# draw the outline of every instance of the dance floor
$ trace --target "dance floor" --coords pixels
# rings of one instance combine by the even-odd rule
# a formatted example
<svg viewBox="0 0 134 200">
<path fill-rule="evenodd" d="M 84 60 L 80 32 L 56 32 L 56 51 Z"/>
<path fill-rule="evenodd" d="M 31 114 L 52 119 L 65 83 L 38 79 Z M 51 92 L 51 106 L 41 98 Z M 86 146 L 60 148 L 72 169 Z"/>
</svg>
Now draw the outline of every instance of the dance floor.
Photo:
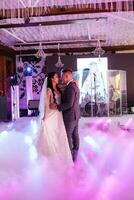
<svg viewBox="0 0 134 200">
<path fill-rule="evenodd" d="M 43 158 L 37 159 L 37 154 L 34 146 L 34 142 L 36 138 L 37 122 L 37 118 L 22 118 L 14 122 L 6 123 L 0 123 L 0 200 L 76 200 L 134 200 L 134 158 L 133 160 L 134 152 L 134 115 L 128 115 L 121 117 L 114 117 L 110 119 L 106 118 L 83 118 L 80 120 L 79 127 L 80 138 L 81 142 L 78 159 L 74 166 L 68 169 L 63 170 L 50 164 L 48 159 Z"/>
</svg>

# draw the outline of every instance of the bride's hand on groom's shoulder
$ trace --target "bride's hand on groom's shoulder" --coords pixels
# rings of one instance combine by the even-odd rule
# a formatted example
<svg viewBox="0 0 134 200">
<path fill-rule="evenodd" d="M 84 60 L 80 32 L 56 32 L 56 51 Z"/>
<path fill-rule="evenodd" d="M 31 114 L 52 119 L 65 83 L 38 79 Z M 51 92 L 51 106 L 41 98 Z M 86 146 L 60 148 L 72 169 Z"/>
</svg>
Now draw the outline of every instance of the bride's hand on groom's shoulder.
<svg viewBox="0 0 134 200">
<path fill-rule="evenodd" d="M 73 84 L 74 82 L 78 87 L 79 85 L 77 80 L 73 80 Z"/>
</svg>

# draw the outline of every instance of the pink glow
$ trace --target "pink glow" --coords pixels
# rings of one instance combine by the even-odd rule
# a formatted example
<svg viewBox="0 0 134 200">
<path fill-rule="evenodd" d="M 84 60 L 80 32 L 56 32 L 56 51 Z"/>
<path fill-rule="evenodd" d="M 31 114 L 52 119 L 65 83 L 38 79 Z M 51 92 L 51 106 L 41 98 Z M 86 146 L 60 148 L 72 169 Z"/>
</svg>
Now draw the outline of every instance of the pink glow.
<svg viewBox="0 0 134 200">
<path fill-rule="evenodd" d="M 133 124 L 131 120 L 122 122 L 124 125 L 128 123 L 131 127 L 131 134 L 118 126 L 118 122 L 113 124 L 113 120 L 101 119 L 96 119 L 96 122 L 92 122 L 89 127 L 87 122 L 91 119 L 82 120 L 80 123 L 80 129 L 81 145 L 78 159 L 75 165 L 65 170 L 62 166 L 52 165 L 46 158 L 37 159 L 36 151 L 32 143 L 35 139 L 36 125 L 36 120 L 23 118 L 14 123 L 7 124 L 1 123 L 0 128 L 0 200 L 64 200 L 91 200 L 134 200 L 134 161 L 133 157 L 134 149 L 134 137 L 132 128 Z"/>
</svg>

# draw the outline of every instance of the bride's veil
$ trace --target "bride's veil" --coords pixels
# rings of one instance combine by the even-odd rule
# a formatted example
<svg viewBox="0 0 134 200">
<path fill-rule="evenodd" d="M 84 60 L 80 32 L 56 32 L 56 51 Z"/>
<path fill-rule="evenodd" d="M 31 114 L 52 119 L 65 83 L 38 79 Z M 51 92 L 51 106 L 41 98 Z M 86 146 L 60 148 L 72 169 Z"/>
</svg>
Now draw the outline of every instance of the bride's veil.
<svg viewBox="0 0 134 200">
<path fill-rule="evenodd" d="M 44 83 L 42 87 L 40 98 L 39 105 L 39 124 L 44 116 L 45 110 L 45 105 L 47 97 L 47 82 L 48 78 L 46 77 L 44 81 Z"/>
</svg>

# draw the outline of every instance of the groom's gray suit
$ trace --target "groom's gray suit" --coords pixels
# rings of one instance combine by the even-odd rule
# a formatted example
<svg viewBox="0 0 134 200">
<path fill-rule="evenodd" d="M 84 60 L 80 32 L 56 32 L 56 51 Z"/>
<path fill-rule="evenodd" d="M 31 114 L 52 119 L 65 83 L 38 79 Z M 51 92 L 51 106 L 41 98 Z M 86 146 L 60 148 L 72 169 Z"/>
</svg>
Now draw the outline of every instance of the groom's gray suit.
<svg viewBox="0 0 134 200">
<path fill-rule="evenodd" d="M 77 87 L 76 83 L 71 81 L 66 87 L 63 95 L 62 96 L 62 100 L 61 104 L 57 106 L 59 111 L 62 111 L 63 113 L 63 117 L 67 134 L 68 139 L 73 159 L 74 160 L 76 159 L 79 147 L 79 142 L 78 127 L 78 123 L 80 116 L 79 100 L 80 94 L 79 88 Z"/>
</svg>

